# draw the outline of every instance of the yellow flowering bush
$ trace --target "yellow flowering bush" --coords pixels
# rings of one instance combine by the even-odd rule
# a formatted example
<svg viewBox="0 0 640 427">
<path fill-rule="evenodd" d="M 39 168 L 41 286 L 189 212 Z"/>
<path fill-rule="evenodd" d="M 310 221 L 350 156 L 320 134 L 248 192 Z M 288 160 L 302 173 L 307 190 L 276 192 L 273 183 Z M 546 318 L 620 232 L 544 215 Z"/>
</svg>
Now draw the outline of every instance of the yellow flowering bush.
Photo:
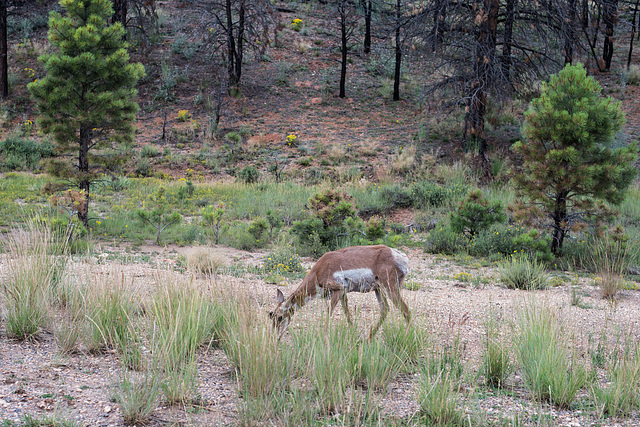
<svg viewBox="0 0 640 427">
<path fill-rule="evenodd" d="M 293 134 L 289 134 L 286 138 L 286 142 L 288 146 L 297 146 L 296 140 L 297 142 L 297 136 Z"/>
<path fill-rule="evenodd" d="M 179 110 L 177 118 L 179 122 L 184 122 L 188 121 L 191 117 L 191 115 L 188 110 Z"/>
<path fill-rule="evenodd" d="M 293 19 L 290 25 L 290 28 L 295 31 L 298 32 L 302 30 L 303 26 L 303 21 L 299 18 L 295 18 L 297 19 Z"/>
</svg>

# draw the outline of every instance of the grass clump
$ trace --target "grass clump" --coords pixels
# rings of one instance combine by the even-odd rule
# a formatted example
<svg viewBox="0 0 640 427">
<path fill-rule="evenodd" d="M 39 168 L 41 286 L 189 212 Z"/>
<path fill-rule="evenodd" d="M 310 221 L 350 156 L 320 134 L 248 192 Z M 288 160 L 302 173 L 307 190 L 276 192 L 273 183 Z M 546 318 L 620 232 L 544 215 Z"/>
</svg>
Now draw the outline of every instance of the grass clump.
<svg viewBox="0 0 640 427">
<path fill-rule="evenodd" d="M 592 389 L 592 397 L 601 415 L 610 417 L 625 416 L 640 408 L 640 366 L 640 359 L 636 358 L 633 360 L 626 360 L 617 364 L 608 370 L 609 385 L 605 386 L 594 386 Z"/>
<path fill-rule="evenodd" d="M 638 251 L 637 245 L 632 245 L 624 231 L 621 227 L 616 227 L 609 237 L 596 238 L 588 242 L 587 257 L 585 261 L 586 266 L 597 275 L 597 282 L 602 298 L 607 299 L 614 298 L 623 287 L 624 282 L 623 275 L 627 270 L 636 256 Z"/>
<path fill-rule="evenodd" d="M 222 268 L 226 265 L 226 259 L 223 254 L 203 247 L 198 248 L 186 255 L 186 261 L 187 267 L 190 271 L 207 275 L 213 274 Z"/>
<path fill-rule="evenodd" d="M 157 406 L 160 395 L 160 384 L 156 375 L 147 371 L 139 375 L 133 375 L 129 373 L 125 373 L 121 382 L 116 384 L 113 399 L 118 405 L 122 413 L 123 419 L 126 425 L 138 425 L 147 423 L 151 417 Z"/>
<path fill-rule="evenodd" d="M 224 323 L 223 309 L 203 292 L 196 288 L 190 283 L 169 279 L 163 284 L 158 284 L 159 290 L 152 303 L 152 315 L 153 333 L 151 340 L 153 344 L 154 366 L 157 371 L 162 372 L 161 388 L 168 403 L 185 403 L 193 400 L 198 385 L 197 370 L 197 351 L 200 346 L 207 345 L 220 341 L 223 333 Z"/>
<path fill-rule="evenodd" d="M 513 370 L 514 367 L 510 359 L 510 350 L 509 345 L 502 334 L 501 325 L 493 308 L 489 311 L 488 318 L 485 318 L 483 324 L 485 332 L 484 345 L 480 369 L 480 373 L 484 378 L 487 385 L 491 387 L 502 388 L 506 380 Z"/>
<path fill-rule="evenodd" d="M 499 263 L 498 267 L 500 275 L 500 279 L 509 289 L 536 290 L 548 288 L 548 277 L 544 265 L 536 260 L 530 260 L 528 256 L 514 256 L 506 260 Z"/>
<path fill-rule="evenodd" d="M 6 330 L 7 336 L 17 339 L 25 339 L 36 336 L 47 323 L 50 309 L 50 301 L 55 298 L 55 290 L 63 278 L 66 263 L 61 261 L 53 249 L 60 245 L 56 238 L 49 228 L 31 219 L 27 221 L 26 228 L 15 231 L 3 247 L 8 255 L 8 274 L 1 282 L 0 291 L 4 298 L 6 310 Z"/>
<path fill-rule="evenodd" d="M 458 383 L 454 373 L 444 369 L 434 372 L 426 367 L 422 369 L 420 379 L 417 386 L 417 398 L 420 409 L 420 413 L 426 420 L 426 425 L 453 426 L 461 426 L 465 424 L 465 418 L 463 412 L 458 408 L 460 401 L 460 394 L 458 390 Z"/>
<path fill-rule="evenodd" d="M 546 306 L 538 304 L 532 300 L 519 308 L 517 319 L 517 331 L 515 341 L 516 354 L 525 384 L 534 398 L 544 401 L 548 401 L 561 408 L 567 408 L 574 400 L 579 390 L 588 383 L 590 378 L 583 363 L 577 359 L 577 355 L 566 347 L 566 325 L 560 316 L 558 311 Z"/>
</svg>

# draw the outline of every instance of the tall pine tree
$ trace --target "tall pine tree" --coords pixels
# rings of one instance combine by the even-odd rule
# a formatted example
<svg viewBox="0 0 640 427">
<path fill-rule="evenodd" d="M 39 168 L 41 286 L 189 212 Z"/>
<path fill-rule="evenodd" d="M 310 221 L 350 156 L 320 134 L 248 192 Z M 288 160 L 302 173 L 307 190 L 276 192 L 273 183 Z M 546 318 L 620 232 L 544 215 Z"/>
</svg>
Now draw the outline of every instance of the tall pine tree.
<svg viewBox="0 0 640 427">
<path fill-rule="evenodd" d="M 39 58 L 47 73 L 45 77 L 27 85 L 37 103 L 40 115 L 39 126 L 44 133 L 52 134 L 60 154 L 76 166 L 51 168 L 53 173 L 73 179 L 87 199 L 77 216 L 87 227 L 90 186 L 109 160 L 109 149 L 118 143 L 133 141 L 133 123 L 139 107 L 135 101 L 136 93 L 135 84 L 144 74 L 144 67 L 138 63 L 131 64 L 124 39 L 125 31 L 119 21 L 109 26 L 108 21 L 113 15 L 111 0 L 61 0 L 60 4 L 66 12 L 65 16 L 52 11 L 49 21 L 49 40 L 53 48 L 53 53 L 43 55 Z"/>
<path fill-rule="evenodd" d="M 601 87 L 596 80 L 588 76 L 582 65 L 573 66 L 567 65 L 559 74 L 553 75 L 548 83 L 543 84 L 541 96 L 533 100 L 525 116 L 523 131 L 524 140 L 514 144 L 513 150 L 522 156 L 524 162 L 522 172 L 514 177 L 519 193 L 531 199 L 526 210 L 521 210 L 522 218 L 545 217 L 550 218 L 553 237 L 551 247 L 553 254 L 559 255 L 566 236 L 573 227 L 581 223 L 585 223 L 609 213 L 609 209 L 602 201 L 615 206 L 623 201 L 626 190 L 638 173 L 634 165 L 638 155 L 638 144 L 634 143 L 617 148 L 612 147 L 612 142 L 625 121 L 619 100 L 601 96 Z"/>
</svg>

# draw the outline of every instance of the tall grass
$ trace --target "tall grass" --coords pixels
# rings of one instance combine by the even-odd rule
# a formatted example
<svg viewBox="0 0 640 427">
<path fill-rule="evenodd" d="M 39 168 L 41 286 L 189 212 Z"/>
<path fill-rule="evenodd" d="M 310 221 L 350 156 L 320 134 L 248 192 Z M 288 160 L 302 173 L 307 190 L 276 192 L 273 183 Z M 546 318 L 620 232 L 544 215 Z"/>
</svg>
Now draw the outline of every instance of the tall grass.
<svg viewBox="0 0 640 427">
<path fill-rule="evenodd" d="M 579 390 L 588 383 L 590 379 L 583 361 L 579 360 L 577 354 L 568 349 L 566 325 L 558 311 L 538 303 L 532 299 L 517 309 L 517 334 L 515 340 L 515 346 L 517 358 L 525 385 L 536 399 L 548 401 L 561 408 L 567 408 L 574 400 Z"/>
<path fill-rule="evenodd" d="M 630 415 L 633 411 L 640 409 L 640 346 L 637 342 L 631 345 L 633 347 L 607 369 L 607 377 L 608 381 L 606 385 L 594 384 L 591 389 L 591 395 L 600 415 L 613 417 Z"/>
<path fill-rule="evenodd" d="M 157 376 L 153 372 L 147 371 L 140 374 L 133 374 L 123 371 L 123 377 L 121 381 L 115 385 L 113 398 L 118 405 L 122 413 L 123 418 L 126 425 L 143 425 L 147 423 L 157 406 L 160 393 L 160 383 Z"/>
<path fill-rule="evenodd" d="M 437 371 L 433 371 L 427 365 L 421 370 L 421 375 L 417 385 L 416 393 L 421 415 L 426 418 L 426 425 L 447 426 L 461 426 L 465 424 L 465 420 L 463 412 L 459 409 L 460 401 L 460 393 L 458 387 L 458 381 L 455 377 L 455 373 L 445 369 Z"/>
<path fill-rule="evenodd" d="M 198 348 L 204 345 L 209 345 L 221 339 L 224 315 L 221 307 L 202 291 L 194 286 L 192 282 L 167 278 L 159 278 L 157 285 L 158 292 L 152 302 L 152 333 L 151 341 L 153 346 L 154 368 L 158 371 L 163 371 L 162 389 L 168 404 L 189 402 L 195 394 L 198 386 L 197 366 Z"/>
<path fill-rule="evenodd" d="M 54 290 L 63 279 L 66 263 L 53 253 L 53 248 L 60 244 L 56 239 L 55 235 L 50 232 L 49 228 L 33 219 L 27 219 L 25 228 L 14 230 L 3 248 L 7 254 L 8 276 L 2 280 L 0 289 L 4 298 L 7 310 L 6 317 L 6 330 L 9 337 L 20 339 L 24 339 L 35 336 L 46 325 L 49 314 L 49 302 Z"/>
<path fill-rule="evenodd" d="M 510 359 L 510 346 L 502 333 L 501 324 L 494 309 L 492 308 L 483 322 L 485 332 L 484 345 L 479 373 L 483 376 L 487 385 L 499 388 L 503 387 L 506 379 L 511 373 L 513 369 L 513 365 Z"/>
<path fill-rule="evenodd" d="M 123 272 L 118 272 L 116 268 L 103 278 L 96 278 L 88 272 L 83 279 L 87 281 L 84 290 L 84 315 L 86 319 L 85 344 L 90 351 L 99 352 L 109 348 L 117 349 L 124 365 L 133 369 L 141 369 L 143 361 L 141 351 L 140 334 L 137 326 L 138 314 L 140 313 L 139 298 L 136 294 L 133 279 L 128 280 Z"/>
</svg>

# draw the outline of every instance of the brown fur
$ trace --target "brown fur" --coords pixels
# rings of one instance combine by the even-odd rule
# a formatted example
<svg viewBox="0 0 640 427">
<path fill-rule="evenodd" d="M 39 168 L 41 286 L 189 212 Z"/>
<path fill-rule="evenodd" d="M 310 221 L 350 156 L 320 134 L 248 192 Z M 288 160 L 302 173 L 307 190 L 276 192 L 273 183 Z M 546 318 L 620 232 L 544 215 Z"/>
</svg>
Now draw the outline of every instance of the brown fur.
<svg viewBox="0 0 640 427">
<path fill-rule="evenodd" d="M 285 331 L 291 317 L 294 313 L 295 309 L 303 307 L 308 299 L 319 296 L 330 297 L 330 312 L 332 313 L 339 300 L 349 323 L 351 323 L 351 316 L 347 304 L 347 290 L 344 282 L 335 279 L 334 273 L 344 271 L 359 269 L 370 269 L 375 278 L 375 283 L 371 289 L 375 292 L 381 311 L 381 316 L 378 322 L 372 326 L 369 336 L 372 338 L 386 318 L 389 308 L 386 297 L 389 297 L 394 304 L 402 313 L 408 324 L 411 318 L 409 308 L 401 297 L 402 283 L 408 271 L 408 258 L 402 253 L 383 245 L 374 246 L 357 246 L 326 253 L 319 259 L 295 291 L 286 299 L 279 289 L 277 295 L 278 306 L 270 314 L 274 324 L 281 334 Z"/>
</svg>

